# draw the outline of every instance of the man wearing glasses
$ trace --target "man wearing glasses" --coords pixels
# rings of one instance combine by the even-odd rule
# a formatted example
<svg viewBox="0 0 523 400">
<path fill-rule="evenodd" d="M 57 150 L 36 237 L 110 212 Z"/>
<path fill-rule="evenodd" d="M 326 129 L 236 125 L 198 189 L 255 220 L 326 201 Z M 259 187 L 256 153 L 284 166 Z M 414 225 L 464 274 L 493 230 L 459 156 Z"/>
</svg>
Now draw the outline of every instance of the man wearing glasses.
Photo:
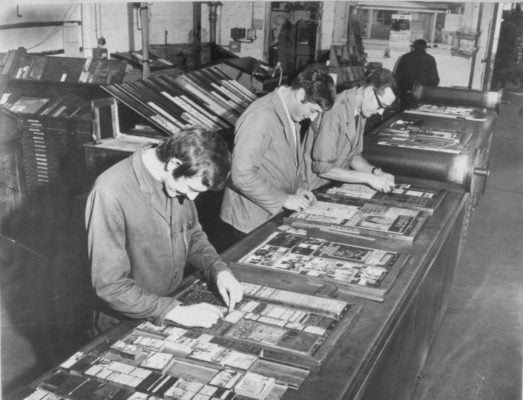
<svg viewBox="0 0 523 400">
<path fill-rule="evenodd" d="M 311 126 L 314 134 L 309 134 L 308 149 L 312 148 L 311 154 L 311 170 L 316 175 L 310 178 L 311 187 L 318 187 L 330 180 L 349 183 L 360 183 L 367 184 L 378 191 L 389 192 L 394 188 L 394 176 L 367 162 L 361 155 L 363 148 L 363 135 L 366 118 L 376 114 L 382 114 L 396 99 L 394 92 L 396 85 L 392 74 L 389 70 L 382 68 L 375 68 L 366 78 L 362 86 L 345 90 L 337 95 L 336 101 L 332 109 L 324 113 L 319 120 Z"/>
</svg>

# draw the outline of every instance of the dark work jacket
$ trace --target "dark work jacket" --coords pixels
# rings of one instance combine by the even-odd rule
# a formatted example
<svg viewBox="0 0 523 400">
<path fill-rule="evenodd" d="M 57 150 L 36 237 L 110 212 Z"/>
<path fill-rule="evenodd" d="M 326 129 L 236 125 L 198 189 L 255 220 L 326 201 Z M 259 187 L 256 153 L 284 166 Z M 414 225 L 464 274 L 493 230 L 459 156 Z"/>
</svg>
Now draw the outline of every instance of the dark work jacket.
<svg viewBox="0 0 523 400">
<path fill-rule="evenodd" d="M 408 53 L 404 54 L 399 61 L 396 70 L 395 77 L 401 97 L 407 91 L 412 89 L 414 83 L 418 83 L 425 86 L 436 87 L 440 81 L 435 60 L 434 57 L 428 54 L 424 51 L 415 50 Z"/>
</svg>

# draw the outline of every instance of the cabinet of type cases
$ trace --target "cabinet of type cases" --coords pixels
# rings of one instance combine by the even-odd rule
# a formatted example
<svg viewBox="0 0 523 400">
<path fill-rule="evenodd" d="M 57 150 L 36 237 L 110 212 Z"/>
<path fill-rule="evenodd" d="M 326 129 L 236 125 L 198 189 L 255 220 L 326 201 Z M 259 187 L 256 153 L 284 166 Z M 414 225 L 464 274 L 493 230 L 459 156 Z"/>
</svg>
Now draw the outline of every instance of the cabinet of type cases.
<svg viewBox="0 0 523 400">
<path fill-rule="evenodd" d="M 3 113 L 0 113 L 0 220 L 1 220 L 15 210 L 20 203 L 22 194 L 21 173 L 19 169 L 21 153 L 20 148 L 20 142 L 18 138 L 16 124 L 16 119 Z"/>
<path fill-rule="evenodd" d="M 0 119 L 2 123 L 2 148 L 0 158 L 2 162 L 2 199 L 1 234 L 42 257 L 51 265 L 39 284 L 53 288 L 53 295 L 42 299 L 42 306 L 53 321 L 58 321 L 55 339 L 59 346 L 68 342 L 63 335 L 82 336 L 77 329 L 87 330 L 85 313 L 87 309 L 83 297 L 87 295 L 88 281 L 84 255 L 85 249 L 82 208 L 84 199 L 79 198 L 84 189 L 85 165 L 83 145 L 92 140 L 92 121 L 90 100 L 107 96 L 100 86 L 121 81 L 125 68 L 125 63 L 120 61 L 70 57 L 47 56 L 29 53 L 23 48 L 7 51 L 2 60 L 0 70 L 3 83 L 0 90 Z"/>
<path fill-rule="evenodd" d="M 162 141 L 183 129 L 194 127 L 201 127 L 206 130 L 219 132 L 232 149 L 232 134 L 235 122 L 250 103 L 256 99 L 256 95 L 236 80 L 237 69 L 224 64 L 218 64 L 182 74 L 176 73 L 153 76 L 143 80 L 106 86 L 104 89 L 110 97 L 92 102 L 92 109 L 94 121 L 94 141 L 85 145 L 87 170 L 90 181 L 108 167 L 141 147 Z M 231 76 L 226 73 L 231 73 L 236 76 Z"/>
<path fill-rule="evenodd" d="M 157 142 L 174 135 L 181 130 L 194 127 L 200 127 L 205 130 L 219 132 L 232 149 L 234 125 L 241 114 L 257 96 L 236 80 L 237 70 L 222 63 L 182 74 L 178 73 L 157 75 L 141 80 L 103 87 L 109 98 L 92 102 L 92 109 L 94 120 L 94 141 L 85 146 L 88 174 L 91 180 L 109 166 L 139 148 Z"/>
<path fill-rule="evenodd" d="M 1 75 L 4 83 L 0 95 L 0 110 L 3 121 L 9 122 L 6 134 L 10 136 L 8 151 L 16 160 L 16 165 L 11 163 L 9 187 L 20 193 L 16 198 L 17 203 L 3 220 L 2 233 L 19 240 L 37 251 L 51 252 L 52 247 L 47 242 L 64 230 L 63 225 L 67 226 L 69 216 L 66 210 L 72 209 L 74 198 L 82 192 L 85 173 L 83 145 L 92 140 L 92 121 L 90 100 L 107 96 L 99 87 L 122 80 L 125 69 L 125 62 L 101 59 L 50 56 L 28 53 L 24 48 L 8 51 L 3 57 Z"/>
<path fill-rule="evenodd" d="M 106 96 L 99 86 L 121 81 L 125 68 L 125 62 L 111 60 L 69 57 L 54 57 L 28 53 L 22 48 L 8 52 L 3 60 L 2 76 L 6 83 L 0 95 L 0 107 L 5 119 L 16 121 L 15 133 L 20 143 L 20 156 L 18 167 L 21 178 L 22 194 L 27 198 L 38 192 L 53 190 L 65 194 L 79 194 L 84 173 L 83 150 L 82 145 L 91 140 L 92 130 L 92 120 L 89 100 Z"/>
</svg>

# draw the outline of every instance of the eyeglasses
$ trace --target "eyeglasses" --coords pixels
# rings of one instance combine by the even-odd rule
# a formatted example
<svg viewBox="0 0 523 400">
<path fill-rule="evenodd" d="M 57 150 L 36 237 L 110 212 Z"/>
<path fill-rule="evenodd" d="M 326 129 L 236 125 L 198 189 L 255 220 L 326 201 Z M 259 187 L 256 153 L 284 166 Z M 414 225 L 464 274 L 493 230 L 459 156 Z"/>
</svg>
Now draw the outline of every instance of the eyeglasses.
<svg viewBox="0 0 523 400">
<path fill-rule="evenodd" d="M 373 89 L 374 94 L 379 107 L 379 109 L 383 109 L 384 110 L 388 108 L 390 106 L 387 106 L 383 105 L 377 93 L 376 89 Z"/>
</svg>

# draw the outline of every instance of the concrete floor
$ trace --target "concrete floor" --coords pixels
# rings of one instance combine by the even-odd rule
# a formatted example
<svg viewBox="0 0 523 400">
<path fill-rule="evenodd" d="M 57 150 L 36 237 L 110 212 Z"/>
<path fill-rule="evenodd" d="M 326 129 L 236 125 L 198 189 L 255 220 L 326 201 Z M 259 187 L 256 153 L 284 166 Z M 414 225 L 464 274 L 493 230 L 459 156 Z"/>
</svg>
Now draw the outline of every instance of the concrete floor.
<svg viewBox="0 0 523 400">
<path fill-rule="evenodd" d="M 522 377 L 521 360 L 521 328 L 523 304 L 522 274 L 523 246 L 523 114 L 523 95 L 512 94 L 506 97 L 512 103 L 501 106 L 500 116 L 491 151 L 491 175 L 488 180 L 487 189 L 473 218 L 467 243 L 457 271 L 450 297 L 448 310 L 419 383 L 414 399 L 433 400 L 467 399 L 476 400 L 521 400 Z M 60 291 L 54 290 L 57 277 L 48 273 L 47 261 L 39 257 L 19 258 L 12 254 L 16 261 L 5 259 L 6 249 L 12 247 L 10 243 L 0 243 L 0 265 L 2 269 L 1 335 L 2 381 L 3 393 L 29 382 L 59 362 L 85 342 L 83 319 L 77 320 L 67 336 L 63 334 L 63 321 L 56 316 L 73 310 L 63 308 L 63 297 L 69 293 L 64 287 L 63 276 L 59 283 Z M 21 270 L 12 267 L 17 264 L 26 266 Z M 11 280 L 13 284 L 5 285 L 6 280 Z"/>
<path fill-rule="evenodd" d="M 450 296 L 448 310 L 439 331 L 422 376 L 414 399 L 433 400 L 465 399 L 478 400 L 512 400 L 521 399 L 522 379 L 522 360 L 523 258 L 523 110 L 523 93 L 505 96 L 511 103 L 502 106 L 491 150 L 490 165 L 491 174 L 488 180 L 487 189 L 472 220 L 468 241 L 456 273 Z"/>
</svg>

